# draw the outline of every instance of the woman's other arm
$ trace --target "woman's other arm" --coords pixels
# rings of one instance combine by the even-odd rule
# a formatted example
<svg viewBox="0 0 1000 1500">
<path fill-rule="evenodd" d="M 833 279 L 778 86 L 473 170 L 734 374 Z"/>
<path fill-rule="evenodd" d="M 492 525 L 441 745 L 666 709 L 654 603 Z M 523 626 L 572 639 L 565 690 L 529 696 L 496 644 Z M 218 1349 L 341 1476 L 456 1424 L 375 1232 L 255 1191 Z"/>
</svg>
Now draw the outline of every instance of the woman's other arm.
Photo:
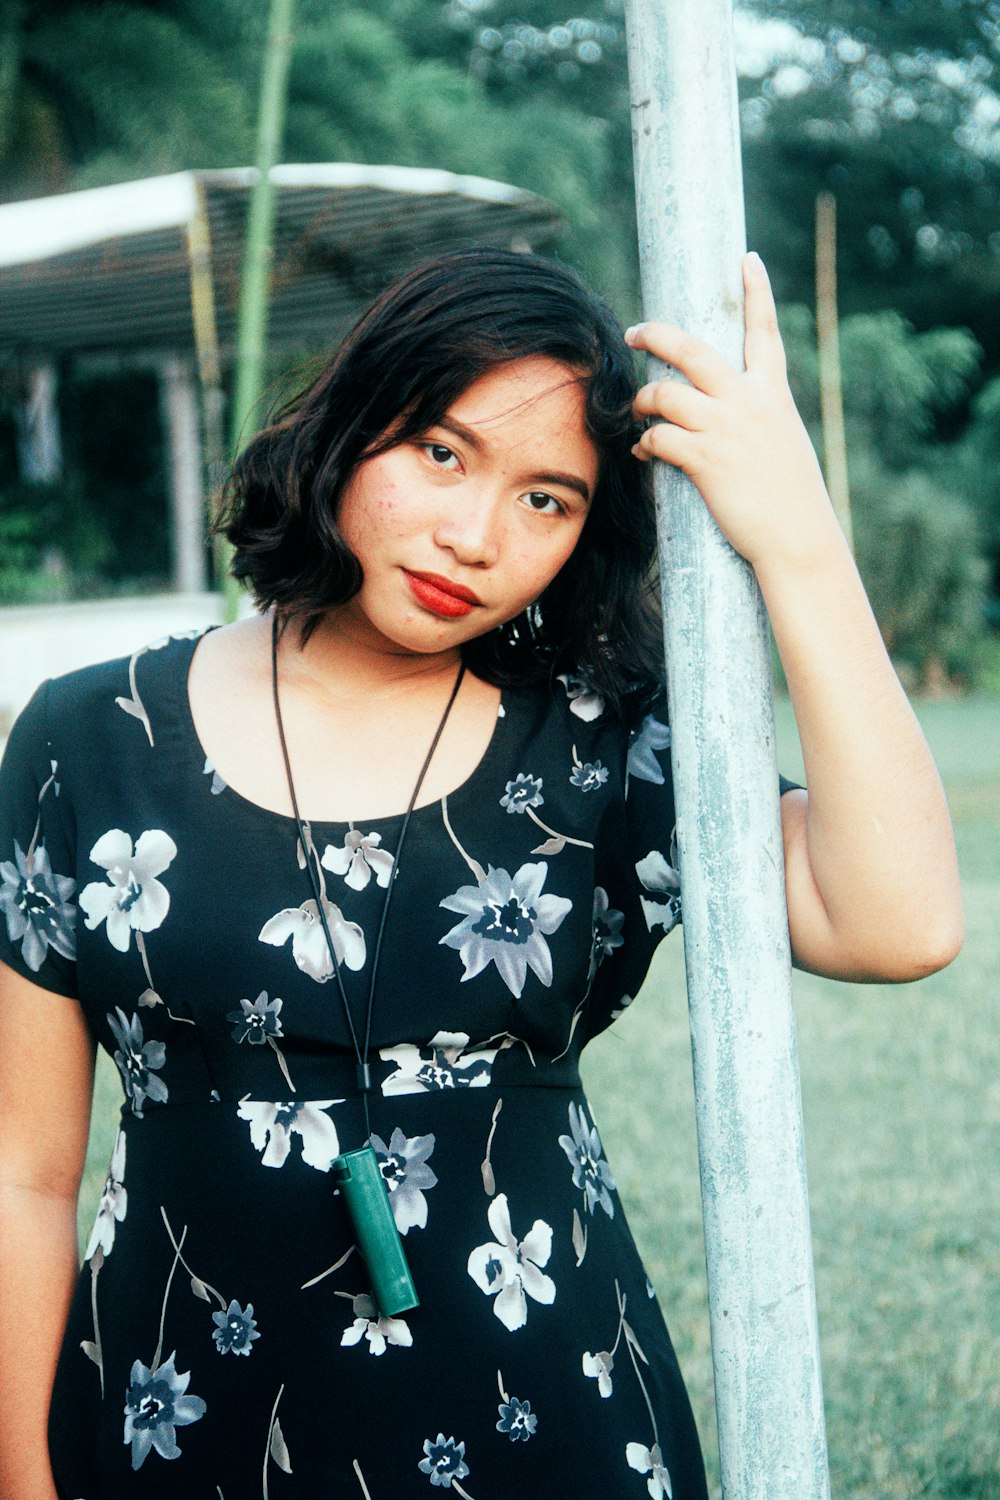
<svg viewBox="0 0 1000 1500">
<path fill-rule="evenodd" d="M 77 1199 L 86 1151 L 93 1086 L 94 1049 L 78 1003 L 40 988 L 0 963 L 0 1494 L 7 1500 L 58 1500 L 48 1456 L 47 1423 L 53 1379 L 79 1265 L 76 1228 Z"/>
<path fill-rule="evenodd" d="M 961 948 L 963 911 L 953 833 L 945 796 L 926 741 L 892 667 L 851 555 L 834 516 L 818 462 L 787 385 L 784 354 L 766 271 L 755 256 L 745 264 L 747 370 L 742 373 L 704 342 L 668 324 L 642 324 L 628 340 L 678 368 L 690 382 L 656 381 L 638 393 L 636 413 L 662 419 L 643 433 L 636 456 L 661 458 L 685 470 L 698 487 L 726 537 L 756 569 L 788 682 L 804 755 L 808 792 L 788 792 L 782 799 L 789 923 L 793 954 L 798 966 L 842 979 L 912 981 L 948 964 Z"/>
</svg>

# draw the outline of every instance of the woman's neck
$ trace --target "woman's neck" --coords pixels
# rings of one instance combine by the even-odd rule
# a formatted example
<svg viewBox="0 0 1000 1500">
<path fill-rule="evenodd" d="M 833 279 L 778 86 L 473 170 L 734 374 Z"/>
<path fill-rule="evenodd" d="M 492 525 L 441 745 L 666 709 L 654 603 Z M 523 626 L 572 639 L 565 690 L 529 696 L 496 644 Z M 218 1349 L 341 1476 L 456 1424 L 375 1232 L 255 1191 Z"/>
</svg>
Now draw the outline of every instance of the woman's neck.
<svg viewBox="0 0 1000 1500">
<path fill-rule="evenodd" d="M 357 702 L 357 693 L 390 697 L 415 695 L 453 680 L 462 656 L 458 649 L 425 654 L 406 650 L 381 636 L 357 627 L 356 623 L 339 612 L 325 616 L 303 643 L 301 625 L 293 620 L 279 636 L 278 661 L 280 678 L 298 689 L 327 700 L 347 697 Z"/>
</svg>

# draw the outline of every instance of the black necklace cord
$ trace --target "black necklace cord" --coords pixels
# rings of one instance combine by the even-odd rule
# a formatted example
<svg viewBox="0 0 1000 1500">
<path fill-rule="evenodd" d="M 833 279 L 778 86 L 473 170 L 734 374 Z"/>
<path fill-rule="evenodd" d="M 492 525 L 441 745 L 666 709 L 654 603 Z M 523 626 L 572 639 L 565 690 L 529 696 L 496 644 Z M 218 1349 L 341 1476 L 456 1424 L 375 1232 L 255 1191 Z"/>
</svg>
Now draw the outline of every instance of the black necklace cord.
<svg viewBox="0 0 1000 1500">
<path fill-rule="evenodd" d="M 379 923 L 371 970 L 363 1051 L 359 1044 L 311 853 L 312 843 L 311 836 L 307 847 L 303 821 L 299 811 L 279 701 L 277 665 L 278 619 L 275 613 L 272 622 L 272 689 L 276 720 L 285 768 L 288 787 L 300 845 L 330 956 L 357 1062 L 357 1079 L 363 1102 L 367 1139 L 371 1135 L 368 1097 L 371 1086 L 371 1071 L 368 1061 L 377 970 L 391 898 L 398 874 L 403 845 L 415 804 L 465 675 L 465 663 L 461 663 L 449 698 L 419 773 L 405 813 L 393 858 L 393 864 Z"/>
</svg>

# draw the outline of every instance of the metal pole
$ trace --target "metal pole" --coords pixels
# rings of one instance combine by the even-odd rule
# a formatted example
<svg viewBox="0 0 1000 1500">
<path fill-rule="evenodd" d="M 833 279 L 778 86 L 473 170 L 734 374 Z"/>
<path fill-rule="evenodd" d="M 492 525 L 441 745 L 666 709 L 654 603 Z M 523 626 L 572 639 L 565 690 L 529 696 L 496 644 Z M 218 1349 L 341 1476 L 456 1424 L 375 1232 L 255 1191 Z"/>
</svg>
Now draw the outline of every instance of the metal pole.
<svg viewBox="0 0 1000 1500">
<path fill-rule="evenodd" d="M 786 917 L 766 617 L 753 572 L 721 536 L 693 485 L 682 473 L 657 462 L 655 475 L 688 987 L 722 1477 L 724 1500 L 822 1500 L 829 1495 Z M 742 368 L 743 334 L 741 266 L 745 237 L 731 0 L 627 0 L 626 11 L 644 316 L 673 322 L 706 339 Z M 655 376 L 675 373 L 651 360 Z"/>
<path fill-rule="evenodd" d="M 230 451 L 233 458 L 254 430 L 253 420 L 263 389 L 270 273 L 273 253 L 274 192 L 269 173 L 278 159 L 283 132 L 291 51 L 294 0 L 271 0 L 271 6 L 261 87 L 256 158 L 257 177 L 250 203 L 241 284 L 237 337 L 237 363 L 230 435 Z M 227 618 L 235 618 L 239 602 L 239 589 L 227 573 L 224 586 Z"/>
<path fill-rule="evenodd" d="M 853 539 L 841 373 L 837 292 L 837 201 L 834 193 L 822 192 L 816 198 L 816 292 L 819 377 L 825 475 L 831 500 L 840 525 L 853 551 Z"/>
</svg>

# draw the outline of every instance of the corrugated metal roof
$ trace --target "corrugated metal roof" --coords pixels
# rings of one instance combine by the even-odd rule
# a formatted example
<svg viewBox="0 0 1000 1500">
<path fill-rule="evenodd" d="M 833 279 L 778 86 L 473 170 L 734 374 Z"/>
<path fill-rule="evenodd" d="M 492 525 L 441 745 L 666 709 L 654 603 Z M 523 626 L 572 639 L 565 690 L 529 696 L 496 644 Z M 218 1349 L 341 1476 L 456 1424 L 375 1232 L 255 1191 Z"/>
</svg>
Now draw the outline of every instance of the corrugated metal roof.
<svg viewBox="0 0 1000 1500">
<path fill-rule="evenodd" d="M 234 337 L 247 209 L 257 169 L 183 173 L 0 206 L 0 347 L 49 352 L 178 350 L 193 346 L 187 234 L 201 190 L 212 238 L 212 267 L 219 338 L 224 350 Z M 474 242 L 534 249 L 550 244 L 562 224 L 559 212 L 549 201 L 507 184 L 424 169 L 346 164 L 310 164 L 277 166 L 272 173 L 276 203 L 270 337 L 271 347 L 288 350 L 330 342 L 340 336 L 374 295 L 420 258 Z"/>
</svg>

